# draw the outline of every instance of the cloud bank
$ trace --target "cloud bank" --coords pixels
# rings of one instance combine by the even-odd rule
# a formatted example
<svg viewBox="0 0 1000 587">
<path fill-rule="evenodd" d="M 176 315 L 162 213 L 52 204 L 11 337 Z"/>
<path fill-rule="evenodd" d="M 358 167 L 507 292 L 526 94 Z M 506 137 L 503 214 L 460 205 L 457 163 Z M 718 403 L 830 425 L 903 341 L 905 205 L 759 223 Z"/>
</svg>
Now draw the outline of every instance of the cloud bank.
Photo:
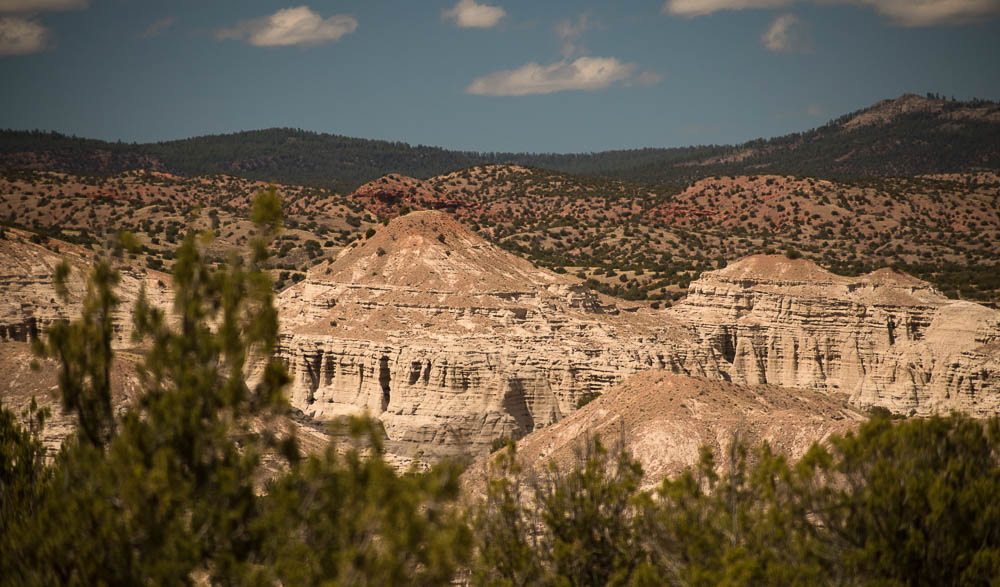
<svg viewBox="0 0 1000 587">
<path fill-rule="evenodd" d="M 453 21 L 455 25 L 461 28 L 491 28 L 497 25 L 506 15 L 505 10 L 500 7 L 477 3 L 473 0 L 460 0 L 453 8 L 442 12 L 442 18 Z"/>
<path fill-rule="evenodd" d="M 793 0 L 667 0 L 662 7 L 662 13 L 670 15 L 692 17 L 706 15 L 719 11 L 728 10 L 760 9 L 781 7 L 791 4 Z"/>
<path fill-rule="evenodd" d="M 1000 0 L 811 0 L 821 4 L 852 4 L 869 7 L 886 17 L 895 25 L 907 27 L 917 27 L 971 23 L 981 19 L 1000 14 Z M 662 7 L 662 12 L 668 15 L 690 17 L 701 16 L 724 10 L 736 10 L 777 8 L 791 5 L 795 0 L 666 0 Z"/>
<path fill-rule="evenodd" d="M 973 23 L 985 18 L 1000 14 L 1000 0 L 825 0 L 834 3 L 847 3 L 868 6 L 890 19 L 893 24 L 905 27 L 919 27 L 940 25 Z"/>
<path fill-rule="evenodd" d="M 613 84 L 627 80 L 635 70 L 635 65 L 624 63 L 615 58 L 581 57 L 572 61 L 564 60 L 548 65 L 529 63 L 516 69 L 499 71 L 474 80 L 465 90 L 467 94 L 495 96 L 518 96 L 538 94 L 548 94 L 569 90 L 578 90 L 591 91 L 607 88 Z"/>
<path fill-rule="evenodd" d="M 317 45 L 338 40 L 342 37 L 355 31 L 359 25 L 357 19 L 348 15 L 335 15 L 324 18 L 305 5 L 281 10 L 269 16 L 237 23 L 234 27 L 221 29 L 215 35 L 218 40 L 230 39 L 243 41 L 253 46 L 266 47 L 301 45 Z"/>
<path fill-rule="evenodd" d="M 0 56 L 14 56 L 31 54 L 44 50 L 50 45 L 52 37 L 50 30 L 32 19 L 15 16 L 0 17 Z"/>
</svg>

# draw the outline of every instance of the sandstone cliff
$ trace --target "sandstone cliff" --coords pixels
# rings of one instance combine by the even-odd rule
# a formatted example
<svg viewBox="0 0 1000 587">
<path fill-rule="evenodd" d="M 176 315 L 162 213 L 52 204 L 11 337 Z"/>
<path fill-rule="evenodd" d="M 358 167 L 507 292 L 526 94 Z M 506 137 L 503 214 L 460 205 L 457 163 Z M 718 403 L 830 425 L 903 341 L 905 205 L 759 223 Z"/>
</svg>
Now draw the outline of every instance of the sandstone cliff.
<svg viewBox="0 0 1000 587">
<path fill-rule="evenodd" d="M 310 270 L 308 278 L 277 296 L 282 328 L 278 353 L 294 376 L 290 402 L 315 426 L 341 415 L 368 412 L 384 424 L 391 453 L 403 460 L 482 451 L 495 437 L 521 437 L 567 418 L 581 398 L 605 391 L 634 373 L 653 369 L 747 385 L 770 384 L 789 390 L 816 390 L 844 399 L 857 407 L 884 406 L 896 412 L 923 414 L 956 410 L 979 416 L 1000 413 L 1000 313 L 977 304 L 947 299 L 925 282 L 886 269 L 855 278 L 834 275 L 805 260 L 773 256 L 750 257 L 693 281 L 686 299 L 669 310 L 655 311 L 595 294 L 576 278 L 540 269 L 476 236 L 445 213 L 427 211 L 404 215 Z M 26 241 L 25 235 L 10 229 L 0 244 L 0 340 L 27 341 L 54 320 L 78 315 L 89 257 L 85 251 L 64 250 L 59 254 Z M 169 307 L 168 277 L 154 272 L 125 272 L 122 277 L 118 348 L 129 346 L 130 305 L 144 284 L 158 305 Z M 71 304 L 63 304 L 56 295 L 50 275 L 62 255 L 77 267 L 70 282 Z"/>
<path fill-rule="evenodd" d="M 292 404 L 318 420 L 365 410 L 382 420 L 394 451 L 431 454 L 477 450 L 499 436 L 521 437 L 535 429 L 556 422 L 572 412 L 580 398 L 601 390 L 638 371 L 654 368 L 719 378 L 722 359 L 667 315 L 640 308 L 618 308 L 611 300 L 587 290 L 577 279 L 544 270 L 503 251 L 470 232 L 444 213 L 418 211 L 392 221 L 359 245 L 345 250 L 337 259 L 311 269 L 306 280 L 279 295 L 283 331 L 280 353 L 295 377 L 291 398 Z"/>
<path fill-rule="evenodd" d="M 925 414 L 955 410 L 981 416 L 1000 413 L 1000 313 L 977 304 L 947 299 L 927 283 L 886 268 L 858 278 L 836 276 L 803 259 L 759 255 L 745 259 L 723 269 L 704 274 L 690 286 L 687 298 L 668 313 L 697 332 L 701 342 L 725 357 L 724 372 L 733 382 L 751 384 L 765 383 L 800 389 L 812 389 L 845 394 L 855 406 L 882 406 L 899 413 Z"/>
<path fill-rule="evenodd" d="M 838 394 L 858 407 L 883 406 L 900 413 L 925 414 L 958 410 L 979 416 L 1000 412 L 1000 313 L 976 304 L 947 299 L 925 282 L 885 269 L 855 279 L 834 275 L 805 260 L 774 256 L 750 257 L 692 282 L 687 300 L 664 312 L 622 305 L 589 290 L 575 278 L 543 270 L 488 243 L 441 212 L 417 212 L 398 218 L 330 261 L 311 269 L 307 279 L 279 295 L 283 331 L 279 353 L 294 375 L 291 403 L 316 421 L 367 411 L 384 423 L 391 451 L 408 456 L 476 452 L 499 436 L 520 437 L 568 417 L 582 397 L 605 390 L 638 371 L 656 369 L 750 385 L 763 384 Z"/>
<path fill-rule="evenodd" d="M 28 241 L 30 233 L 8 228 L 0 242 L 0 341 L 14 341 L 27 342 L 38 336 L 48 325 L 57 320 L 77 318 L 80 314 L 92 253 L 86 249 L 62 242 L 58 243 L 59 253 Z M 116 317 L 116 347 L 131 347 L 131 311 L 140 291 L 144 285 L 151 303 L 169 309 L 172 297 L 169 287 L 170 276 L 158 272 L 126 268 L 121 270 L 121 280 L 116 292 L 121 301 Z M 57 265 L 64 259 L 71 265 L 71 272 L 66 284 L 69 294 L 69 303 L 64 302 L 56 293 L 53 277 Z"/>
</svg>

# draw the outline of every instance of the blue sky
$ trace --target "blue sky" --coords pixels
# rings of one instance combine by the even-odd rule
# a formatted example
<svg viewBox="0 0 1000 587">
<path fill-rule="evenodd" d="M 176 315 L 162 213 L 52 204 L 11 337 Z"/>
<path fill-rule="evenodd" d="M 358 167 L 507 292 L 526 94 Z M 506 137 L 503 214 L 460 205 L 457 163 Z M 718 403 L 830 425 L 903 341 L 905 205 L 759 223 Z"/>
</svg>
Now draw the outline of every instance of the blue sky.
<svg viewBox="0 0 1000 587">
<path fill-rule="evenodd" d="M 492 151 L 580 152 L 609 149 L 737 142 L 809 129 L 844 113 L 908 92 L 935 92 L 958 98 L 1000 98 L 1000 0 L 622 0 L 618 2 L 481 0 L 320 1 L 208 0 L 0 0 L 0 128 L 55 130 L 87 137 L 141 142 L 279 126 L 461 149 Z"/>
</svg>

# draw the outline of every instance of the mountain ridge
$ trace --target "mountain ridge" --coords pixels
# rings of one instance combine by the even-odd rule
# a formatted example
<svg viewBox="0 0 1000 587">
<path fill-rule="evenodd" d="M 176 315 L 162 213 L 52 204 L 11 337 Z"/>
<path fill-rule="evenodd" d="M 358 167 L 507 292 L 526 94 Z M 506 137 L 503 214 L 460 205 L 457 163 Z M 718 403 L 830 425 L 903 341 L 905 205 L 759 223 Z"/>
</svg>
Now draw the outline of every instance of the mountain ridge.
<svg viewBox="0 0 1000 587">
<path fill-rule="evenodd" d="M 327 187 L 347 191 L 392 172 L 424 178 L 481 164 L 512 163 L 577 174 L 604 176 L 643 183 L 680 185 L 707 176 L 759 171 L 831 178 L 906 175 L 955 172 L 1000 167 L 1000 104 L 987 100 L 954 101 L 908 94 L 844 115 L 812 130 L 738 144 L 636 149 L 569 154 L 473 152 L 387 141 L 366 139 L 287 128 L 275 128 L 141 144 L 132 144 L 71 137 L 54 132 L 0 130 L 0 169 L 22 168 L 92 174 L 109 174 L 141 168 L 187 175 L 226 173 L 246 178 Z"/>
</svg>

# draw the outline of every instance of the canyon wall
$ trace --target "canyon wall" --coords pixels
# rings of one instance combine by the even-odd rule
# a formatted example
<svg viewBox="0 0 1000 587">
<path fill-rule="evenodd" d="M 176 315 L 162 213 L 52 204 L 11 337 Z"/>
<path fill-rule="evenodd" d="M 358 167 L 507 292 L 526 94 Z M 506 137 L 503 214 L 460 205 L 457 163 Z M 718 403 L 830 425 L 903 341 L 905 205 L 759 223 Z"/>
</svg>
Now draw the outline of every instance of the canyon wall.
<svg viewBox="0 0 1000 587">
<path fill-rule="evenodd" d="M 709 346 L 725 358 L 723 370 L 732 382 L 750 384 L 765 383 L 797 389 L 812 389 L 845 395 L 858 407 L 882 406 L 901 414 L 927 414 L 955 410 L 978 416 L 1000 413 L 1000 312 L 969 302 L 947 299 L 927 283 L 887 268 L 855 278 L 834 275 L 806 260 L 764 255 L 747 258 L 724 269 L 706 273 L 690 285 L 688 297 L 669 312 L 697 332 L 701 344 Z"/>
<path fill-rule="evenodd" d="M 392 453 L 412 459 L 480 451 L 500 436 L 519 438 L 565 419 L 581 402 L 639 372 L 654 370 L 744 385 L 770 385 L 794 396 L 797 390 L 818 391 L 862 409 L 879 405 L 898 413 L 922 415 L 956 410 L 977 416 L 1000 414 L 1000 312 L 969 302 L 947 299 L 926 282 L 885 269 L 860 277 L 835 276 L 807 260 L 757 255 L 704 274 L 690 285 L 687 298 L 668 310 L 655 310 L 596 294 L 574 277 L 541 269 L 488 243 L 442 212 L 415 212 L 399 218 L 310 270 L 307 278 L 277 296 L 282 329 L 277 354 L 293 374 L 290 402 L 308 421 L 325 422 L 342 415 L 368 413 L 382 421 Z M 3 240 L 0 257 L 0 340 L 27 341 L 55 320 L 77 315 L 85 287 L 86 255 L 67 255 L 74 266 L 69 305 L 57 298 L 50 276 L 61 256 L 17 237 Z M 117 347 L 128 347 L 131 303 L 144 285 L 157 305 L 169 307 L 168 277 L 159 273 L 123 271 Z"/>
<path fill-rule="evenodd" d="M 26 232 L 8 228 L 0 244 L 0 342 L 30 342 L 57 320 L 77 319 L 80 315 L 93 254 L 81 247 L 63 243 L 64 250 L 56 252 L 28 241 Z M 115 314 L 115 347 L 122 348 L 132 347 L 132 308 L 144 286 L 150 303 L 161 308 L 171 308 L 173 295 L 169 288 L 170 276 L 159 272 L 135 268 L 122 261 L 116 294 L 121 302 Z M 64 261 L 69 264 L 71 271 L 66 281 L 68 300 L 64 300 L 57 294 L 53 278 L 57 264 Z"/>
<path fill-rule="evenodd" d="M 863 409 L 880 405 L 901 414 L 926 414 L 956 410 L 979 416 L 1000 413 L 1000 313 L 976 304 L 947 299 L 923 281 L 887 269 L 856 278 L 833 275 L 807 260 L 773 256 L 749 257 L 692 282 L 687 299 L 668 310 L 655 311 L 598 295 L 572 277 L 540 269 L 485 242 L 443 213 L 421 212 L 398 218 L 364 241 L 310 271 L 307 279 L 280 294 L 283 330 L 279 353 L 294 376 L 291 403 L 316 421 L 366 412 L 380 419 L 396 451 L 427 455 L 479 450 L 500 436 L 520 437 L 564 419 L 585 398 L 604 391 L 637 372 L 653 369 L 747 385 L 767 384 L 787 389 L 821 391 Z"/>
<path fill-rule="evenodd" d="M 492 246 L 440 213 L 413 213 L 382 228 L 367 242 L 310 271 L 308 279 L 281 293 L 279 300 L 283 326 L 279 354 L 294 376 L 290 403 L 318 421 L 366 411 L 380 420 L 396 450 L 437 454 L 481 449 L 500 436 L 520 437 L 562 419 L 576 408 L 578 402 L 641 370 L 662 369 L 709 377 L 721 377 L 721 358 L 696 344 L 695 336 L 659 313 L 637 307 L 621 308 L 571 278 L 540 269 Z"/>
</svg>

